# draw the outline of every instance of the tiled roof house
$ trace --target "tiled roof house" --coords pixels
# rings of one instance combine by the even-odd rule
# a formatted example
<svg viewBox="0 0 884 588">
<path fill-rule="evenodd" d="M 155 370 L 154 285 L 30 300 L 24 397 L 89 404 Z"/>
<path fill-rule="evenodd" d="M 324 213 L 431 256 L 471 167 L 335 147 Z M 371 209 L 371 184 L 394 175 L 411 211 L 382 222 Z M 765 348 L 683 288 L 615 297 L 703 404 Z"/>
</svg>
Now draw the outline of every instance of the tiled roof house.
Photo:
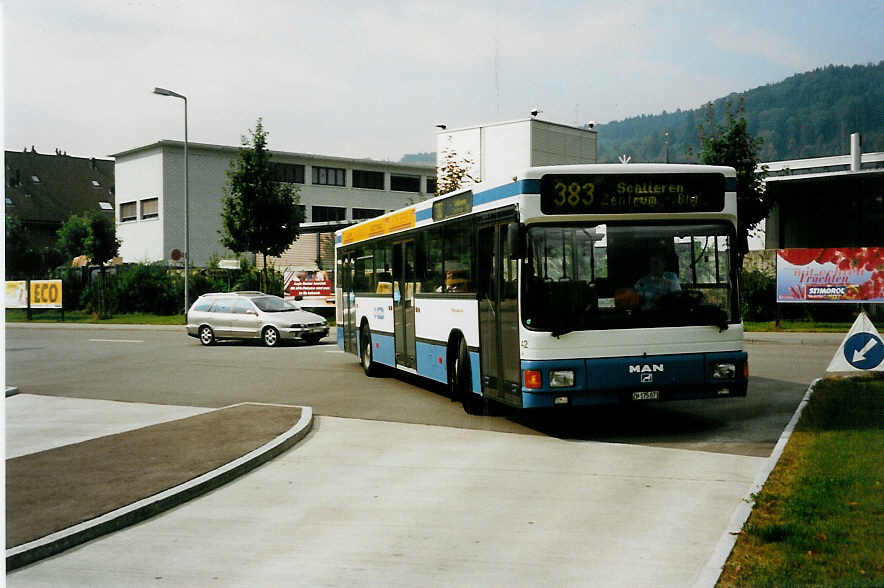
<svg viewBox="0 0 884 588">
<path fill-rule="evenodd" d="M 34 246 L 43 247 L 54 243 L 57 231 L 72 214 L 80 214 L 88 210 L 96 210 L 105 213 L 109 219 L 114 220 L 114 161 L 110 160 L 69 156 L 59 151 L 52 155 L 37 153 L 33 148 L 21 152 L 5 151 L 5 207 L 7 215 L 16 215 L 30 231 Z"/>
</svg>

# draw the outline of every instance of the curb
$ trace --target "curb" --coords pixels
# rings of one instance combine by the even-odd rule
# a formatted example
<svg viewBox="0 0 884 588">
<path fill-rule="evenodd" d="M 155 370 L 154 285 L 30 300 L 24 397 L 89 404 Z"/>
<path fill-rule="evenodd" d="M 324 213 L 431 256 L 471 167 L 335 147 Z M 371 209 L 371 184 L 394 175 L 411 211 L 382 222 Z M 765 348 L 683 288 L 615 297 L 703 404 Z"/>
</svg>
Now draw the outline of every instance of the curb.
<svg viewBox="0 0 884 588">
<path fill-rule="evenodd" d="M 792 417 L 780 437 L 773 451 L 760 471 L 738 507 L 734 511 L 726 529 L 719 541 L 712 555 L 701 571 L 697 580 L 694 584 L 694 588 L 714 588 L 718 581 L 728 558 L 740 534 L 754 507 L 753 495 L 760 492 L 783 452 L 787 444 L 804 408 L 808 402 L 816 385 L 823 379 L 818 377 L 810 385 Z"/>
<path fill-rule="evenodd" d="M 6 329 L 14 328 L 35 329 L 98 329 L 121 330 L 146 330 L 185 331 L 187 326 L 186 324 L 170 325 L 155 325 L 135 324 L 113 323 L 109 324 L 93 323 L 83 323 L 61 322 L 54 323 L 48 322 L 11 322 L 6 324 Z"/>
<path fill-rule="evenodd" d="M 309 433 L 313 424 L 312 407 L 302 407 L 301 417 L 293 427 L 262 446 L 231 462 L 195 478 L 159 493 L 92 519 L 38 539 L 6 550 L 6 568 L 7 572 L 59 553 L 99 537 L 140 522 L 184 503 L 217 488 L 265 463 L 291 447 Z M 239 403 L 244 404 L 261 404 L 257 403 Z"/>
<path fill-rule="evenodd" d="M 846 334 L 842 333 L 772 333 L 751 332 L 744 333 L 743 342 L 754 343 L 792 344 L 824 346 L 839 345 L 843 340 Z"/>
</svg>

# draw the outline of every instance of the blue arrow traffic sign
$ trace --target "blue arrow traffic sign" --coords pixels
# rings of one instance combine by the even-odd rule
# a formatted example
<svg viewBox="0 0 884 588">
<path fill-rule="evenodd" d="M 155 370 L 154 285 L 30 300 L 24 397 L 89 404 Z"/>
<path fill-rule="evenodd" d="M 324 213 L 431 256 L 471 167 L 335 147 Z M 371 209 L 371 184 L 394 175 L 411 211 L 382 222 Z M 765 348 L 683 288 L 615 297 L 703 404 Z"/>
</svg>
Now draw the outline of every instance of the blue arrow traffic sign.
<svg viewBox="0 0 884 588">
<path fill-rule="evenodd" d="M 884 359 L 884 344 L 880 338 L 873 333 L 865 332 L 859 332 L 849 337 L 845 342 L 843 348 L 844 357 L 849 364 L 858 369 L 865 370 L 870 370 L 876 368 Z"/>
</svg>

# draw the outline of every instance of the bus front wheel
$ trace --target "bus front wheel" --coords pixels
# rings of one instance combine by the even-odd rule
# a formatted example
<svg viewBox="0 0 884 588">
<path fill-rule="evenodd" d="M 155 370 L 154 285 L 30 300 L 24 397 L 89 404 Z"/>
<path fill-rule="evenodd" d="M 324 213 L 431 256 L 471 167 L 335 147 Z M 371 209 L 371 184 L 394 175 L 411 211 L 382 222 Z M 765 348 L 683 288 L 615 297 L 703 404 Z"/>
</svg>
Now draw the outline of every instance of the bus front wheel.
<svg viewBox="0 0 884 588">
<path fill-rule="evenodd" d="M 482 414 L 484 409 L 484 398 L 472 392 L 472 380 L 470 363 L 468 350 L 465 342 L 462 338 L 459 343 L 452 367 L 452 390 L 456 398 L 460 399 L 466 412 L 471 415 Z"/>
<path fill-rule="evenodd" d="M 365 374 L 370 377 L 378 376 L 378 367 L 377 363 L 373 362 L 371 337 L 367 329 L 363 328 L 360 336 L 361 346 L 360 362 Z"/>
</svg>

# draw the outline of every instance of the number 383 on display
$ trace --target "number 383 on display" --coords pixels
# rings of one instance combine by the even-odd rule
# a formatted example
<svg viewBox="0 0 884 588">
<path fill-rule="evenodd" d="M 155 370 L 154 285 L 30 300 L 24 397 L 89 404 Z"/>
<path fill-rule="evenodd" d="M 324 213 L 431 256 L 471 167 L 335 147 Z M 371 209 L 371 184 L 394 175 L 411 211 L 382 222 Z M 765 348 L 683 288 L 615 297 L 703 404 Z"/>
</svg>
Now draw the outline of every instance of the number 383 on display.
<svg viewBox="0 0 884 588">
<path fill-rule="evenodd" d="M 560 207 L 567 205 L 574 207 L 582 205 L 588 206 L 593 204 L 595 200 L 595 184 L 591 182 L 584 183 L 556 181 L 553 186 L 556 196 L 553 201 L 555 206 Z"/>
</svg>

